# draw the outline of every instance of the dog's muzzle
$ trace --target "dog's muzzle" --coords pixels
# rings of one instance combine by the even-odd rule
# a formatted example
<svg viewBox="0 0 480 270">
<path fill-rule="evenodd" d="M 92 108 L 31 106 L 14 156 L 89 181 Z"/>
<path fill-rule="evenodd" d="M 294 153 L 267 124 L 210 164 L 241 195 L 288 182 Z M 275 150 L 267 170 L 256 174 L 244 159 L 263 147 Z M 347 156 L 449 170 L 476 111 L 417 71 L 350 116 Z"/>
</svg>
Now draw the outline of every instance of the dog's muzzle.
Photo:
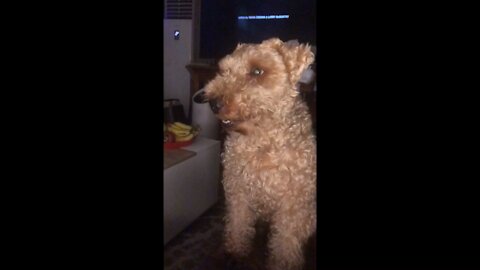
<svg viewBox="0 0 480 270">
<path fill-rule="evenodd" d="M 223 105 L 222 101 L 221 101 L 217 99 L 210 99 L 209 102 L 211 109 L 215 114 L 218 114 L 220 110 L 223 106 Z"/>
<path fill-rule="evenodd" d="M 209 99 L 209 103 L 212 111 L 216 114 L 218 115 L 224 104 L 220 99 Z M 234 126 L 235 123 L 233 121 L 226 119 L 222 119 L 224 120 L 221 120 L 222 125 L 227 128 Z"/>
</svg>

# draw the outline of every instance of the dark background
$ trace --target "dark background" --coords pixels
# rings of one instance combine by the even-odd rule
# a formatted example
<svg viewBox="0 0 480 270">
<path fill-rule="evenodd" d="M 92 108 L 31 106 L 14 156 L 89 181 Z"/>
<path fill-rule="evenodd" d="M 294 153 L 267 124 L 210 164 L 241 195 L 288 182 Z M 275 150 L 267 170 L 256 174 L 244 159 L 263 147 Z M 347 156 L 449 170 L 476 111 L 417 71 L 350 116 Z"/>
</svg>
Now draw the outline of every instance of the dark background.
<svg viewBox="0 0 480 270">
<path fill-rule="evenodd" d="M 394 266 L 451 266 L 455 269 L 471 264 L 478 254 L 478 191 L 475 187 L 478 177 L 476 118 L 478 106 L 472 79 L 475 50 L 471 50 L 473 17 L 463 13 L 474 8 L 455 6 L 405 4 L 325 3 L 317 4 L 318 99 L 318 266 L 323 269 L 369 266 L 384 269 Z M 11 79 L 3 91 L 16 97 L 5 98 L 6 119 L 14 125 L 4 129 L 10 139 L 4 141 L 7 157 L 4 192 L 7 199 L 4 222 L 8 229 L 10 251 L 23 255 L 15 262 L 63 268 L 78 265 L 125 266 L 144 269 L 143 264 L 159 267 L 162 251 L 162 150 L 161 139 L 162 103 L 162 73 L 161 6 L 120 5 L 62 6 L 60 10 L 42 6 L 22 6 L 8 11 L 15 15 L 9 22 L 4 41 L 5 49 L 6 80 Z"/>
<path fill-rule="evenodd" d="M 315 26 L 316 12 L 316 1 L 310 0 L 289 1 L 285 0 L 274 1 L 270 0 L 266 1 L 238 1 L 204 0 L 201 7 L 200 32 L 200 44 L 199 57 L 203 59 L 213 59 L 218 60 L 233 50 L 238 43 L 258 43 L 268 38 L 277 37 L 285 41 L 292 39 L 297 39 L 301 42 L 308 43 L 312 45 L 316 45 L 316 30 Z M 249 16 L 262 15 L 289 15 L 289 19 L 271 20 L 237 20 L 238 16 Z"/>
</svg>

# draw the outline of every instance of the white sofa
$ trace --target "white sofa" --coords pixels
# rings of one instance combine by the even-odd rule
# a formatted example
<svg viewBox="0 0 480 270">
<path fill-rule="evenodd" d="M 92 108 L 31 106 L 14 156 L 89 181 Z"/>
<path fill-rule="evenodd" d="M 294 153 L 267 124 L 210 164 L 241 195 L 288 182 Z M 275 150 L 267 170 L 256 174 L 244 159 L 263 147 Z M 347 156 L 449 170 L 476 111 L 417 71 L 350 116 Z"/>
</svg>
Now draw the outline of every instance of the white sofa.
<svg viewBox="0 0 480 270">
<path fill-rule="evenodd" d="M 196 152 L 196 155 L 169 168 L 164 170 L 164 245 L 166 244 L 189 225 L 197 218 L 217 202 L 218 198 L 218 190 L 220 175 L 220 142 L 215 140 L 202 137 L 198 137 L 191 146 L 182 148 L 184 149 Z"/>
</svg>

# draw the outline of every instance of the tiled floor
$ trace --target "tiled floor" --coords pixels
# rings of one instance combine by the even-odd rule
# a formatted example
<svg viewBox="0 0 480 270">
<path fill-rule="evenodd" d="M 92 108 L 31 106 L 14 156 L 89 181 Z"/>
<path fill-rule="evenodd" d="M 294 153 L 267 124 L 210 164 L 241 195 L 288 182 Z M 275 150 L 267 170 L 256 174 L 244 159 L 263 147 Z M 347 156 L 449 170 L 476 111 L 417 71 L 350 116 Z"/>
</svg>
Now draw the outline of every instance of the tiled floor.
<svg viewBox="0 0 480 270">
<path fill-rule="evenodd" d="M 223 204 L 219 202 L 200 217 L 181 233 L 167 244 L 164 249 L 164 270 L 180 270 L 199 269 L 198 266 L 202 264 L 206 259 L 222 242 L 223 223 L 222 219 L 224 210 Z"/>
<path fill-rule="evenodd" d="M 243 270 L 264 269 L 263 265 L 267 253 L 266 244 L 268 232 L 268 228 L 267 224 L 257 224 L 257 233 L 253 250 L 249 257 L 245 261 L 240 264 L 234 262 L 224 254 L 222 245 L 224 206 L 223 200 L 222 200 L 206 212 L 184 231 L 166 245 L 164 251 L 164 270 L 222 270 L 228 269 L 231 270 Z M 305 270 L 314 269 L 314 259 L 313 240 L 307 246 Z"/>
</svg>

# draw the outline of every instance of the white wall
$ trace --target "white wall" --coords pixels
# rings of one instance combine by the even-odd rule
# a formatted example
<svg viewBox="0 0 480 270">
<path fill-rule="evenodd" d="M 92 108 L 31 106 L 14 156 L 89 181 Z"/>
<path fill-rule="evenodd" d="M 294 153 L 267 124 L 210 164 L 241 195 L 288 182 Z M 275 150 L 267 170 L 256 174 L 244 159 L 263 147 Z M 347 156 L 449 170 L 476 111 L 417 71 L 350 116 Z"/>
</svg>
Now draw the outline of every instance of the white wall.
<svg viewBox="0 0 480 270">
<path fill-rule="evenodd" d="M 163 87 L 164 91 L 164 98 L 178 98 L 183 105 L 186 116 L 188 116 L 188 110 L 190 102 L 190 75 L 185 66 L 191 62 L 192 56 L 192 39 L 193 35 L 192 30 L 192 20 L 164 19 L 164 83 Z M 173 34 L 175 30 L 180 30 L 180 40 L 174 40 Z"/>
</svg>

